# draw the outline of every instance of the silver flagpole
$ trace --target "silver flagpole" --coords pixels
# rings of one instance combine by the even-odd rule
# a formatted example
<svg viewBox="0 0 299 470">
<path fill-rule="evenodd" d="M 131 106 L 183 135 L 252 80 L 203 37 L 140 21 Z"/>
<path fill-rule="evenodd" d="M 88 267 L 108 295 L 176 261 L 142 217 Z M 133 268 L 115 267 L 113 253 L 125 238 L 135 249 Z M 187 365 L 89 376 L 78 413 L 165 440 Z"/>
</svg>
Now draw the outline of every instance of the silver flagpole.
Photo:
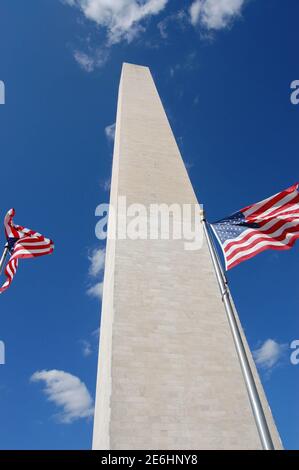
<svg viewBox="0 0 299 470">
<path fill-rule="evenodd" d="M 222 268 L 213 240 L 210 234 L 209 228 L 203 211 L 202 216 L 203 227 L 216 275 L 224 305 L 234 341 L 240 363 L 255 420 L 261 441 L 264 450 L 274 450 L 274 446 L 261 402 L 255 382 L 247 356 L 237 321 L 236 320 L 225 275 Z"/>
<path fill-rule="evenodd" d="M 7 255 L 9 251 L 8 245 L 6 244 L 2 255 L 0 261 L 0 275 L 2 272 L 4 263 Z"/>
</svg>

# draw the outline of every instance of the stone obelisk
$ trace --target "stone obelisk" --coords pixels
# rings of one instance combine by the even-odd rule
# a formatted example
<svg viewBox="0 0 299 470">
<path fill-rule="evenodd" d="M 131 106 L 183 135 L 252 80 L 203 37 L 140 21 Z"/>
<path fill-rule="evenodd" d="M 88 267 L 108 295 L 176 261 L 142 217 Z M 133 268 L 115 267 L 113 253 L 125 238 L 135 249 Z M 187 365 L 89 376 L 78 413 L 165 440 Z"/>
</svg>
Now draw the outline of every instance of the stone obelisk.
<svg viewBox="0 0 299 470">
<path fill-rule="evenodd" d="M 97 383 L 93 440 L 93 449 L 260 449 L 261 445 L 216 279 L 206 242 L 196 251 L 185 250 L 183 240 L 151 240 L 113 239 L 114 224 L 109 220 L 103 293 L 98 374 Z M 138 203 L 147 207 L 151 204 L 196 204 L 197 200 L 150 72 L 147 67 L 123 64 L 118 101 L 110 202 L 116 208 L 119 196 L 126 196 L 127 205 Z M 280 439 L 246 342 L 247 351 L 275 446 L 281 448 Z"/>
</svg>

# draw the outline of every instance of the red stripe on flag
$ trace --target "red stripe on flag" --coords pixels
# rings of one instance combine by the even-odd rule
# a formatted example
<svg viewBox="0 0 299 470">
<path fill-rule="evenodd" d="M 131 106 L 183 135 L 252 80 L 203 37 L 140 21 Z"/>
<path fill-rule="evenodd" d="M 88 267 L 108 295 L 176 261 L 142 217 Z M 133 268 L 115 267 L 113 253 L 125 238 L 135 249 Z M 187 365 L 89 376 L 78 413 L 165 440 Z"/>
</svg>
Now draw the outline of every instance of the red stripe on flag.
<svg viewBox="0 0 299 470">
<path fill-rule="evenodd" d="M 17 239 L 12 250 L 10 258 L 6 266 L 4 271 L 7 279 L 6 280 L 0 289 L 0 293 L 4 292 L 11 284 L 18 266 L 18 260 L 22 258 L 30 258 L 42 256 L 50 254 L 54 251 L 54 246 L 53 241 L 34 231 L 18 225 L 14 225 L 13 220 L 12 220 L 15 213 L 14 209 L 11 209 L 6 215 L 5 220 L 4 218 L 5 232 L 8 240 L 15 237 Z"/>
</svg>

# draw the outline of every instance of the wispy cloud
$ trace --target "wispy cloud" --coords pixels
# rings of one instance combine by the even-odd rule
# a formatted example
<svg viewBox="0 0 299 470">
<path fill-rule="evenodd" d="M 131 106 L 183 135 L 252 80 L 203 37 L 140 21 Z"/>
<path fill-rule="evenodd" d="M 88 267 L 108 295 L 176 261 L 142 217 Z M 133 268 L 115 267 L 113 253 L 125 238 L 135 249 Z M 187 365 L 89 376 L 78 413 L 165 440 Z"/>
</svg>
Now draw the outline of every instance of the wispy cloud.
<svg viewBox="0 0 299 470">
<path fill-rule="evenodd" d="M 107 179 L 101 182 L 100 184 L 101 188 L 105 191 L 110 191 L 111 185 L 111 180 L 112 179 L 108 178 Z"/>
<path fill-rule="evenodd" d="M 94 298 L 101 299 L 103 292 L 103 284 L 102 277 L 104 269 L 105 263 L 105 249 L 97 248 L 90 251 L 88 255 L 88 259 L 90 263 L 88 271 L 89 276 L 92 280 L 93 284 L 88 287 L 86 291 L 87 295 Z M 94 283 L 95 278 L 98 281 Z"/>
<path fill-rule="evenodd" d="M 279 343 L 272 339 L 267 339 L 260 347 L 253 351 L 253 356 L 256 363 L 258 367 L 267 371 L 271 370 L 280 363 L 286 352 L 288 348 L 288 344 Z"/>
<path fill-rule="evenodd" d="M 81 347 L 81 351 L 82 355 L 86 358 L 93 354 L 93 352 L 97 349 L 98 345 L 99 336 L 100 330 L 100 328 L 96 328 L 96 329 L 92 331 L 87 339 L 80 340 L 79 343 Z"/>
<path fill-rule="evenodd" d="M 93 277 L 96 277 L 103 271 L 105 263 L 105 249 L 103 249 L 97 248 L 99 249 L 94 249 L 88 254 L 88 258 L 90 263 L 89 270 L 89 275 Z"/>
<path fill-rule="evenodd" d="M 91 335 L 95 338 L 98 339 L 100 334 L 100 328 L 96 328 L 96 329 L 92 331 Z"/>
<path fill-rule="evenodd" d="M 115 128 L 116 124 L 114 123 L 105 127 L 105 134 L 108 141 L 109 142 L 113 142 L 115 137 Z"/>
<path fill-rule="evenodd" d="M 109 54 L 107 49 L 102 49 L 98 48 L 93 51 L 87 53 L 77 50 L 73 52 L 74 58 L 81 68 L 87 72 L 91 72 L 98 68 L 103 67 L 108 60 Z"/>
<path fill-rule="evenodd" d="M 87 357 L 91 355 L 92 353 L 92 346 L 90 342 L 86 340 L 80 340 L 81 350 L 84 357 Z"/>
<path fill-rule="evenodd" d="M 189 11 L 191 23 L 195 26 L 199 25 L 209 30 L 219 30 L 228 27 L 234 19 L 241 15 L 241 10 L 246 0 L 195 0 L 191 5 Z"/>
<path fill-rule="evenodd" d="M 70 423 L 81 418 L 90 418 L 93 414 L 93 400 L 85 384 L 77 377 L 69 373 L 62 370 L 54 370 L 45 370 L 37 371 L 31 376 L 30 380 L 33 382 L 44 382 L 45 386 L 43 391 L 49 401 L 55 404 L 57 407 L 63 409 L 56 415 L 61 423 Z"/>
<path fill-rule="evenodd" d="M 178 28 L 182 30 L 184 30 L 186 26 L 189 22 L 189 20 L 187 12 L 183 9 L 180 10 L 170 14 L 157 23 L 157 27 L 160 33 L 161 38 L 166 40 L 169 36 L 169 31 L 173 27 Z"/>
<path fill-rule="evenodd" d="M 71 6 L 78 8 L 88 20 L 94 21 L 97 25 L 106 29 L 108 44 L 114 44 L 124 40 L 131 42 L 144 28 L 142 24 L 144 20 L 159 14 L 166 6 L 168 0 L 144 0 L 141 2 L 138 0 L 116 0 L 112 1 L 102 0 L 63 0 L 63 2 Z"/>
<path fill-rule="evenodd" d="M 198 105 L 200 97 L 199 95 L 196 95 L 193 100 L 193 103 L 196 107 Z"/>
<path fill-rule="evenodd" d="M 162 39 L 166 39 L 168 37 L 167 28 L 167 23 L 164 21 L 160 21 L 157 25 L 157 27 L 159 31 L 162 38 Z"/>
<path fill-rule="evenodd" d="M 170 78 L 174 78 L 175 76 L 179 74 L 184 74 L 184 76 L 186 72 L 191 72 L 198 68 L 198 64 L 197 55 L 196 51 L 192 51 L 185 55 L 184 59 L 181 63 L 177 63 L 173 65 L 169 68 L 169 74 Z"/>
<path fill-rule="evenodd" d="M 80 66 L 83 69 L 87 72 L 90 72 L 94 70 L 94 62 L 93 58 L 83 52 L 79 51 L 75 50 L 77 51 L 74 51 L 74 57 L 76 61 Z"/>
<path fill-rule="evenodd" d="M 103 291 L 103 283 L 102 281 L 95 284 L 88 288 L 86 292 L 88 296 L 98 299 L 102 299 Z"/>
</svg>

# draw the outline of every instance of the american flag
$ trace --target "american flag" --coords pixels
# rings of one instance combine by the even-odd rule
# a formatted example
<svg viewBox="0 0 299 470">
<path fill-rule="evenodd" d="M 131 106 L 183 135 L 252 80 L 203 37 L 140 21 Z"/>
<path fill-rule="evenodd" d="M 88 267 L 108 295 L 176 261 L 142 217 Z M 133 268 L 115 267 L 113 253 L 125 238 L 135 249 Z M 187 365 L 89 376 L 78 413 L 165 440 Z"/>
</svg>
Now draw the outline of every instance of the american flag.
<svg viewBox="0 0 299 470">
<path fill-rule="evenodd" d="M 7 241 L 7 247 L 10 254 L 10 258 L 6 266 L 4 271 L 7 279 L 6 280 L 0 289 L 0 293 L 4 292 L 10 285 L 16 272 L 18 265 L 18 260 L 21 258 L 31 258 L 51 254 L 54 249 L 54 243 L 39 233 L 21 226 L 13 224 L 13 218 L 15 214 L 15 209 L 10 209 L 7 213 L 4 220 L 5 233 Z"/>
<path fill-rule="evenodd" d="M 294 244 L 299 235 L 299 200 L 298 183 L 289 188 L 266 199 L 255 204 L 246 207 L 226 218 L 211 224 L 211 226 L 221 246 L 224 256 L 227 270 L 267 249 L 282 250 L 290 249 Z"/>
</svg>

